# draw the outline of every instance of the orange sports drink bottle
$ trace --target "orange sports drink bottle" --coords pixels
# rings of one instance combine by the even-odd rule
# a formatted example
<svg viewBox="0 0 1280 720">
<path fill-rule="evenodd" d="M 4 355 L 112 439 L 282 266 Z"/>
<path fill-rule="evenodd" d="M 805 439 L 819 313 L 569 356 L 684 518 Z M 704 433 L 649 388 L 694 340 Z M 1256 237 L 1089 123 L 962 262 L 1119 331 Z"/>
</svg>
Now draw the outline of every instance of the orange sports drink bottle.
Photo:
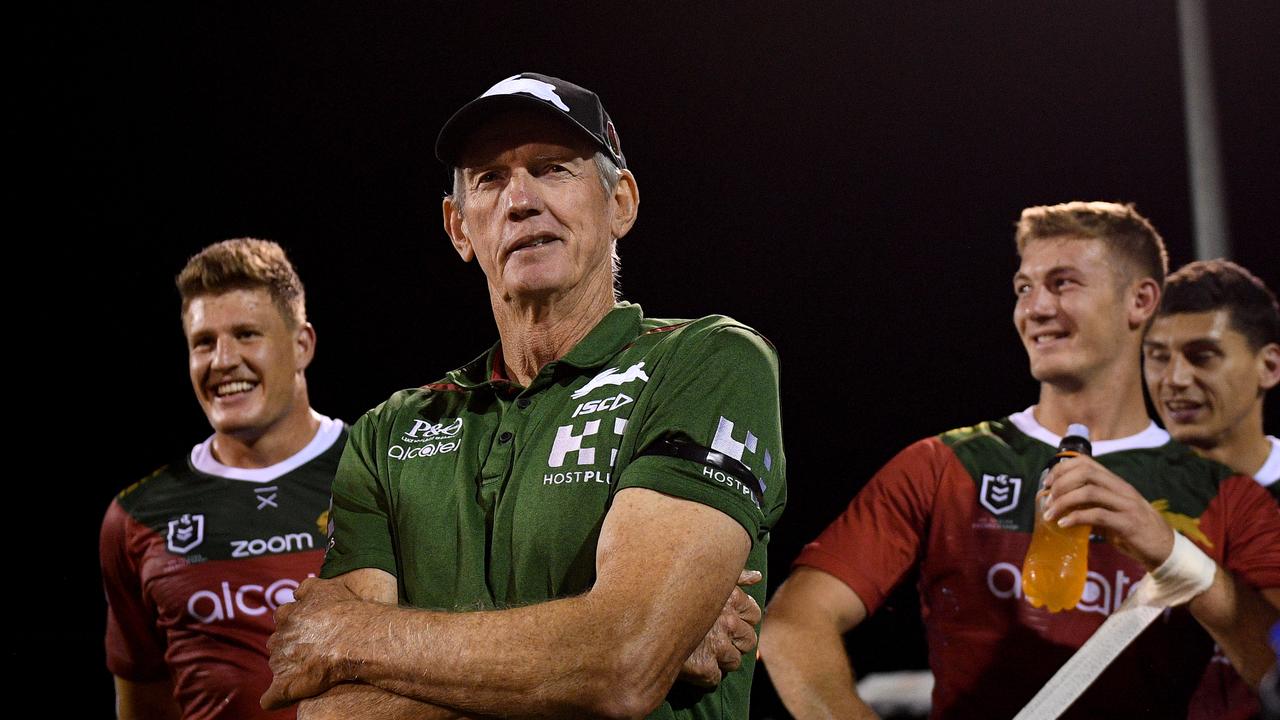
<svg viewBox="0 0 1280 720">
<path fill-rule="evenodd" d="M 1090 526 L 1059 527 L 1055 522 L 1046 522 L 1043 515 L 1049 492 L 1042 487 L 1045 478 L 1054 465 L 1064 459 L 1080 455 L 1092 455 L 1088 428 L 1080 424 L 1071 424 L 1061 441 L 1057 453 L 1041 473 L 1035 505 L 1035 523 L 1031 543 L 1024 560 L 1022 571 L 1022 587 L 1025 598 L 1035 607 L 1047 607 L 1052 613 L 1075 607 L 1082 597 L 1087 578 Z"/>
</svg>

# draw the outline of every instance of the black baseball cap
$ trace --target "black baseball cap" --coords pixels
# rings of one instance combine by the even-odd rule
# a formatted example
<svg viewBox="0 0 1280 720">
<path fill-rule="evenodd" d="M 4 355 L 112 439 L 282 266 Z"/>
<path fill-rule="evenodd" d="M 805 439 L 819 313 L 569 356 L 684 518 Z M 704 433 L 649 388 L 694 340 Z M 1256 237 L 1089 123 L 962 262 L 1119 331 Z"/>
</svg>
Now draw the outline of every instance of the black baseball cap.
<svg viewBox="0 0 1280 720">
<path fill-rule="evenodd" d="M 521 73 L 495 84 L 479 97 L 463 106 L 445 123 L 437 138 L 434 152 L 440 161 L 452 167 L 458 166 L 459 156 L 467 137 L 481 124 L 497 113 L 516 108 L 540 109 L 553 113 L 584 133 L 621 168 L 626 167 L 617 132 L 598 96 L 593 92 L 570 82 L 537 73 Z"/>
</svg>

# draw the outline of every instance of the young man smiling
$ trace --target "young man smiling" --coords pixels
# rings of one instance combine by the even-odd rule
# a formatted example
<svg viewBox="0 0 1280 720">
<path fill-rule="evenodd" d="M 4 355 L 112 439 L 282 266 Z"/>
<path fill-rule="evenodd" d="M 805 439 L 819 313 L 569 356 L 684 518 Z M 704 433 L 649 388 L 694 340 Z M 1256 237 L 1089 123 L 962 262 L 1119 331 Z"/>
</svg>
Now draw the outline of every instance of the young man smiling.
<svg viewBox="0 0 1280 720">
<path fill-rule="evenodd" d="M 107 665 L 116 678 L 117 712 L 120 718 L 225 718 L 290 717 L 293 711 L 265 714 L 256 700 L 271 680 L 265 642 L 273 629 L 271 610 L 291 600 L 294 587 L 319 570 L 326 530 L 330 486 L 346 436 L 344 425 L 310 409 L 305 373 L 315 351 L 315 331 L 306 318 L 304 289 L 285 253 L 275 242 L 238 238 L 211 245 L 191 259 L 178 278 L 192 387 L 214 433 L 185 456 L 122 492 L 110 505 L 103 523 L 100 548 L 103 577 L 108 600 Z"/>
<path fill-rule="evenodd" d="M 1170 558 L 1194 558 L 1199 571 L 1188 580 L 1200 593 L 1145 631 L 1064 714 L 1073 718 L 1181 717 L 1216 639 L 1253 683 L 1273 660 L 1263 638 L 1280 602 L 1280 514 L 1254 481 L 1196 456 L 1153 424 L 1143 406 L 1140 352 L 1143 333 L 1159 302 L 1166 261 L 1160 235 L 1130 205 L 1075 202 L 1023 210 L 1016 237 L 1021 264 L 1014 278 L 1014 323 L 1041 391 L 1036 405 L 1005 418 L 951 431 L 910 445 L 870 480 L 841 515 L 797 558 L 795 570 L 773 597 L 761 635 L 761 655 L 786 706 L 798 718 L 875 716 L 857 696 L 841 636 L 868 616 L 912 569 L 916 567 L 934 679 L 933 718 L 1012 717 L 1117 607 L 1143 575 L 1168 568 Z M 1077 607 L 1057 613 L 1031 606 L 1022 594 L 1020 570 L 1035 519 L 1037 481 L 1071 423 L 1085 424 L 1092 432 L 1093 456 L 1059 461 L 1044 480 L 1050 496 L 1044 518 L 1065 527 L 1090 524 L 1097 539 L 1089 545 L 1089 582 Z"/>
<path fill-rule="evenodd" d="M 1174 438 L 1192 447 L 1196 452 L 1250 476 L 1280 500 L 1280 440 L 1264 434 L 1263 405 L 1266 393 L 1280 382 L 1280 309 L 1272 292 L 1245 268 L 1226 260 L 1195 261 L 1169 276 L 1161 305 L 1144 342 L 1144 372 L 1148 391 L 1165 426 Z M 1243 681 L 1221 652 L 1216 652 L 1192 701 L 1191 720 L 1235 720 L 1253 717 L 1259 711 L 1256 692 Z"/>
<path fill-rule="evenodd" d="M 1193 262 L 1169 277 L 1163 302 L 1144 343 L 1146 383 L 1153 401 L 1169 433 L 1201 454 L 1252 476 L 1274 494 L 1280 492 L 1280 440 L 1266 435 L 1263 426 L 1263 406 L 1266 393 L 1280 382 L 1280 310 L 1275 297 L 1262 281 L 1237 264 L 1223 260 Z"/>
</svg>

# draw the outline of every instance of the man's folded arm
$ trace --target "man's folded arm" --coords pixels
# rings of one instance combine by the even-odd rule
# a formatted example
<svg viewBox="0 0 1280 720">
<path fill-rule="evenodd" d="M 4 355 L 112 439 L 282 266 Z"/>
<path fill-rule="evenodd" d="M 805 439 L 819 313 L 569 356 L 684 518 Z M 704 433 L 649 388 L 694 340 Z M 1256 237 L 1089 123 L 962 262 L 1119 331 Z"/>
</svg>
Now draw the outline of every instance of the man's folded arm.
<svg viewBox="0 0 1280 720">
<path fill-rule="evenodd" d="M 358 717 L 374 720 L 450 720 L 463 717 L 451 710 L 397 695 L 377 687 L 357 682 L 351 682 L 334 686 L 321 695 L 302 701 L 298 708 L 298 720 L 340 720 L 345 718 Z M 353 594 L 363 600 L 394 605 L 397 599 L 397 579 L 392 575 L 376 568 L 366 568 L 349 572 L 335 578 L 333 582 L 340 582 Z"/>
<path fill-rule="evenodd" d="M 383 572 L 377 594 L 346 595 L 330 581 L 310 581 L 299 589 L 298 602 L 280 617 L 281 626 L 272 640 L 275 680 L 263 704 L 274 707 L 317 694 L 339 683 L 359 681 L 402 696 L 469 714 L 515 717 L 642 717 L 661 704 L 684 662 L 716 620 L 745 563 L 752 542 L 746 530 L 732 518 L 710 506 L 641 488 L 619 490 L 603 524 L 596 554 L 597 582 L 583 595 L 507 610 L 455 613 L 399 608 L 384 603 L 395 598 L 395 579 Z"/>
</svg>

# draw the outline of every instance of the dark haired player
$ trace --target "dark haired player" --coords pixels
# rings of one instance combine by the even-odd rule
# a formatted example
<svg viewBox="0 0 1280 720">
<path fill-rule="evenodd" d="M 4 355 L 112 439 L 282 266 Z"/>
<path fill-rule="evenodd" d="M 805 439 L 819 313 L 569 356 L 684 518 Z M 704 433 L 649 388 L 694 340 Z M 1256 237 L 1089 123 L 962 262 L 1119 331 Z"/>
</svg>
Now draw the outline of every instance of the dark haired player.
<svg viewBox="0 0 1280 720">
<path fill-rule="evenodd" d="M 1242 267 L 1225 259 L 1193 262 L 1169 276 L 1160 307 L 1144 342 L 1144 372 L 1150 396 L 1169 434 L 1198 452 L 1253 478 L 1280 499 L 1280 440 L 1264 434 L 1263 405 L 1266 393 L 1280 382 L 1280 311 L 1275 297 L 1261 280 Z M 1233 720 L 1253 717 L 1258 711 L 1257 692 L 1241 679 L 1221 652 L 1216 652 L 1192 704 L 1192 720 Z"/>
</svg>

